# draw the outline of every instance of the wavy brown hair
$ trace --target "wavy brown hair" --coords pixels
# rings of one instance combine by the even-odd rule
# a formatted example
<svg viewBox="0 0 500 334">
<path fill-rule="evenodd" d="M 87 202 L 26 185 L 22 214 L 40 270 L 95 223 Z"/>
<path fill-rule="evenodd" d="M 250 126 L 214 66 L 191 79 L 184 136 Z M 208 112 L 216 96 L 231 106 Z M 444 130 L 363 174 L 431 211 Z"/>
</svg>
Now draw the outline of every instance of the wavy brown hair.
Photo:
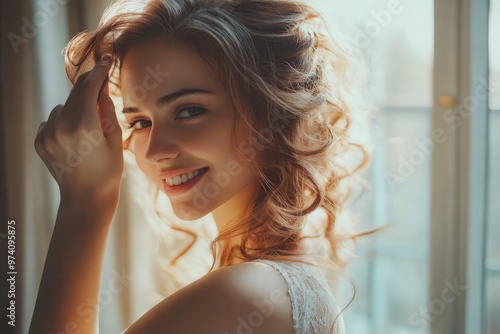
<svg viewBox="0 0 500 334">
<path fill-rule="evenodd" d="M 297 0 L 155 0 L 145 3 L 119 1 L 110 6 L 95 31 L 79 33 L 69 44 L 66 50 L 66 67 L 69 78 L 74 82 L 79 73 L 90 63 L 98 62 L 104 54 L 111 54 L 116 70 L 115 82 L 119 87 L 119 69 L 127 51 L 143 41 L 164 37 L 170 38 L 196 52 L 206 63 L 227 90 L 235 111 L 232 134 L 236 135 L 243 124 L 250 126 L 252 134 L 244 145 L 233 145 L 232 152 L 237 156 L 245 157 L 242 162 L 254 170 L 260 179 L 260 187 L 249 206 L 249 213 L 229 229 L 221 231 L 212 244 L 212 250 L 221 267 L 231 265 L 237 258 L 243 261 L 260 259 L 301 261 L 300 256 L 304 255 L 298 244 L 306 237 L 302 234 L 308 214 L 320 209 L 326 213 L 320 236 L 328 241 L 328 264 L 337 271 L 342 271 L 347 261 L 341 255 L 346 243 L 361 235 L 347 232 L 336 227 L 339 216 L 351 194 L 353 176 L 370 161 L 368 149 L 352 140 L 350 130 L 353 118 L 371 109 L 351 86 L 352 79 L 348 70 L 351 59 L 331 33 L 321 14 L 308 3 Z M 242 243 L 229 250 L 223 242 L 236 235 L 241 235 Z M 356 161 L 350 154 L 354 151 L 361 153 Z"/>
</svg>

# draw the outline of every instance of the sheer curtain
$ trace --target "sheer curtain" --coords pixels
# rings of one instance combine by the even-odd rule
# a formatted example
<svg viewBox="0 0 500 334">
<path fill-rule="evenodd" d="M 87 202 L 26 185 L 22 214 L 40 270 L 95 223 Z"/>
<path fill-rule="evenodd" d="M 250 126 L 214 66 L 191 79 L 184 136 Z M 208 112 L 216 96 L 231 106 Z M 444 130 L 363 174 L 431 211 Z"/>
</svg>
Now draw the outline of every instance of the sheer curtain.
<svg viewBox="0 0 500 334">
<path fill-rule="evenodd" d="M 57 186 L 33 148 L 33 142 L 39 123 L 46 119 L 53 107 L 65 101 L 70 89 L 64 70 L 62 51 L 69 40 L 76 32 L 95 27 L 108 1 L 21 0 L 1 2 L 1 17 L 2 42 L 1 55 L 1 135 L 0 139 L 2 163 L 1 176 L 1 191 L 2 229 L 1 233 L 2 261 L 7 258 L 7 220 L 15 220 L 16 242 L 15 264 L 16 276 L 16 327 L 10 326 L 2 319 L 2 333 L 27 333 L 30 322 L 59 202 L 59 194 Z M 110 234 L 101 284 L 99 306 L 100 330 L 104 333 L 119 333 L 159 301 L 180 287 L 204 275 L 210 266 L 211 256 L 208 246 L 216 228 L 211 216 L 188 224 L 172 221 L 188 229 L 196 230 L 200 236 L 192 249 L 174 266 L 169 266 L 169 261 L 193 240 L 188 234 L 172 230 L 155 216 L 145 217 L 140 208 L 151 204 L 143 194 L 147 189 L 140 188 L 145 182 L 140 174 L 134 172 L 136 168 L 132 157 L 126 156 L 126 167 L 119 208 Z M 7 307 L 6 271 L 2 270 L 2 307 Z M 86 300 L 82 308 L 81 316 L 88 317 L 88 312 L 94 305 L 92 300 Z M 171 213 L 168 203 L 164 201 L 166 214 Z"/>
</svg>

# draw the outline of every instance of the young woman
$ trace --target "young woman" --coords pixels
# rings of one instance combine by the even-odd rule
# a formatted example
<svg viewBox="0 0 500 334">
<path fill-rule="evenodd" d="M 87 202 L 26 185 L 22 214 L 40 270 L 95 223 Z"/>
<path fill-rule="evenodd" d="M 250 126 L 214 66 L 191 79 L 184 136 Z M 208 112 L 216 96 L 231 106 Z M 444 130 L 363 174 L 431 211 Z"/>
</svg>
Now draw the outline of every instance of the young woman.
<svg viewBox="0 0 500 334">
<path fill-rule="evenodd" d="M 132 152 L 139 167 L 170 200 L 174 213 L 183 220 L 195 220 L 212 213 L 220 233 L 213 243 L 214 265 L 208 274 L 165 299 L 126 329 L 123 333 L 238 333 L 283 334 L 344 333 L 342 318 L 327 280 L 325 269 L 341 273 L 344 263 L 340 255 L 349 239 L 356 237 L 339 230 L 335 224 L 350 191 L 343 182 L 368 161 L 364 148 L 350 141 L 349 132 L 352 115 L 363 107 L 350 88 L 346 71 L 348 56 L 329 35 L 320 14 L 304 1 L 292 0 L 154 0 L 147 2 L 118 2 L 109 7 L 96 31 L 82 33 L 73 39 L 66 50 L 67 72 L 74 85 L 66 103 L 55 108 L 36 134 L 35 148 L 60 186 L 61 200 L 29 333 L 98 333 L 98 309 L 91 318 L 81 316 L 81 302 L 99 297 L 99 283 L 107 234 L 117 207 L 123 168 L 123 149 Z M 322 226 L 317 240 L 327 241 L 328 249 L 313 247 L 317 241 L 303 237 L 309 217 L 319 217 L 316 226 Z M 120 92 L 123 109 L 117 114 L 108 93 L 108 81 Z M 349 168 L 342 155 L 355 148 L 365 154 L 353 168 Z M 125 117 L 129 128 L 122 131 L 119 120 Z"/>
</svg>

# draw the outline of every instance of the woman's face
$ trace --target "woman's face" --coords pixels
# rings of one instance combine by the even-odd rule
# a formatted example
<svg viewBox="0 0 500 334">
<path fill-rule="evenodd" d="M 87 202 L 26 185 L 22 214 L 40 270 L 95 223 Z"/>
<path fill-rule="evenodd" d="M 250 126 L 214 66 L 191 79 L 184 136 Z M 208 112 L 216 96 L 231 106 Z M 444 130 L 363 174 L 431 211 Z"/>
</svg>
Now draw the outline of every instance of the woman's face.
<svg viewBox="0 0 500 334">
<path fill-rule="evenodd" d="M 121 86 L 124 108 L 123 112 L 133 131 L 129 147 L 135 155 L 138 164 L 142 171 L 156 183 L 170 198 L 174 211 L 179 218 L 186 220 L 197 219 L 209 213 L 228 201 L 257 180 L 253 173 L 230 154 L 230 144 L 237 139 L 231 137 L 233 110 L 230 100 L 221 84 L 211 72 L 202 58 L 188 49 L 163 39 L 144 43 L 128 51 L 122 63 L 121 76 Z M 245 140 L 246 134 L 240 134 L 238 142 Z"/>
</svg>

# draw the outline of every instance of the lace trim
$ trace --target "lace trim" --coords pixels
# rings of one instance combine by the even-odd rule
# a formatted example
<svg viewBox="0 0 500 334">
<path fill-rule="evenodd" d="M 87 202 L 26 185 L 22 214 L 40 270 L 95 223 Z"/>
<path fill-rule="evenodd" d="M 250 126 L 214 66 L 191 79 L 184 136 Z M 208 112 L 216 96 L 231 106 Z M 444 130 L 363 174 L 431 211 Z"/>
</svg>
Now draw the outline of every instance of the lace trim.
<svg viewBox="0 0 500 334">
<path fill-rule="evenodd" d="M 286 261 L 272 261 L 263 259 L 259 259 L 252 262 L 260 262 L 269 265 L 278 271 L 285 280 L 288 286 L 288 290 L 291 300 L 294 334 L 325 334 L 329 333 L 338 334 L 344 334 L 345 331 L 341 315 L 337 319 L 332 333 L 331 331 L 332 325 L 339 311 L 334 299 L 333 295 L 321 271 L 321 269 L 305 263 Z"/>
</svg>

